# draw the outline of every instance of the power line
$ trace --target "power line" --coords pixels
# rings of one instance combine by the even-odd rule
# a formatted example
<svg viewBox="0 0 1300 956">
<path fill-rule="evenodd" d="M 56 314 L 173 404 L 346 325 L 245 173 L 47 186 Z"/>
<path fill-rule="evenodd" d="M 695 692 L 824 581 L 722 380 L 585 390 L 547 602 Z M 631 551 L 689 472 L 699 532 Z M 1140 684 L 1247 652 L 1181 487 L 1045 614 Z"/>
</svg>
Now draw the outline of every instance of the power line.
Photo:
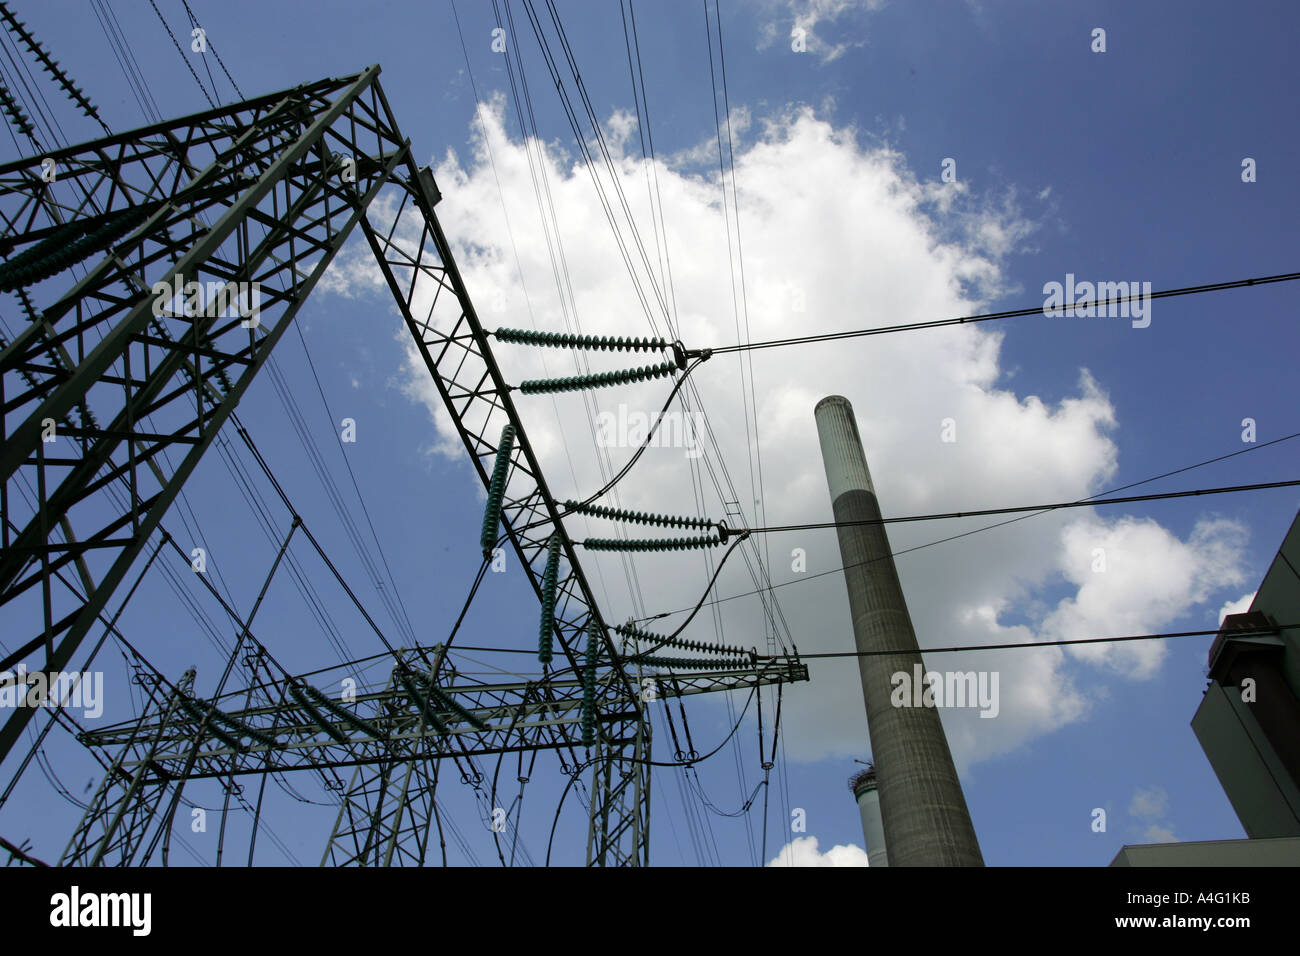
<svg viewBox="0 0 1300 956">
<path fill-rule="evenodd" d="M 839 340 L 910 330 L 935 328 L 1045 313 L 1045 306 L 1041 306 L 912 323 L 904 323 L 886 326 L 715 347 L 711 350 L 715 355 L 735 352 Z M 1109 307 L 1143 299 L 1166 298 L 1290 281 L 1300 279 L 1299 272 L 1273 275 L 1158 291 L 1143 295 L 1134 295 L 1101 301 L 1087 301 L 1064 304 L 1060 308 Z"/>
<path fill-rule="evenodd" d="M 1111 637 L 1072 639 L 981 645 L 966 645 L 932 648 L 921 648 L 921 653 L 928 654 L 973 651 L 1126 642 L 1132 641 L 1169 639 L 1183 637 L 1219 635 L 1222 629 L 1213 629 Z M 883 650 L 798 654 L 796 659 L 850 658 L 912 654 L 917 653 L 910 649 L 887 649 Z M 1260 636 L 1294 628 L 1300 625 L 1280 625 L 1276 627 L 1235 629 L 1230 633 L 1235 637 Z M 793 655 L 760 655 L 758 660 L 780 660 L 796 657 Z"/>
<path fill-rule="evenodd" d="M 217 60 L 222 71 L 231 83 L 238 97 L 242 100 L 246 98 L 231 74 L 227 69 L 216 48 L 210 37 L 207 37 L 205 32 L 205 41 Z M 199 26 L 197 19 L 186 0 L 181 0 L 191 21 L 195 26 Z"/>
<path fill-rule="evenodd" d="M 1230 493 L 1294 486 L 1300 485 L 1300 479 L 1284 481 L 1220 487 L 1105 499 L 1098 499 L 970 511 L 882 518 L 800 524 L 749 529 L 738 529 L 743 533 L 757 534 L 856 526 L 872 526 L 896 523 L 973 517 L 1033 511 L 1047 511 L 1072 508 Z"/>
<path fill-rule="evenodd" d="M 154 0 L 150 0 L 150 4 L 171 39 L 174 46 L 210 106 L 215 109 L 217 105 L 183 51 L 172 30 L 159 10 Z"/>
<path fill-rule="evenodd" d="M 1136 487 L 1248 453 L 1300 437 L 1300 431 L 1274 440 L 1213 458 L 1101 492 L 1080 500 L 1085 502 L 1110 494 Z M 888 557 L 893 558 L 1019 522 L 1049 512 L 1043 511 L 1024 515 L 889 553 Z M 760 589 L 727 596 L 710 603 L 717 604 L 755 595 L 774 588 L 785 587 L 844 571 L 850 568 L 866 566 L 884 558 L 874 558 L 867 561 L 844 565 Z M 692 610 L 691 606 L 670 611 L 663 612 L 648 618 L 639 619 L 636 623 L 657 619 Z"/>
</svg>

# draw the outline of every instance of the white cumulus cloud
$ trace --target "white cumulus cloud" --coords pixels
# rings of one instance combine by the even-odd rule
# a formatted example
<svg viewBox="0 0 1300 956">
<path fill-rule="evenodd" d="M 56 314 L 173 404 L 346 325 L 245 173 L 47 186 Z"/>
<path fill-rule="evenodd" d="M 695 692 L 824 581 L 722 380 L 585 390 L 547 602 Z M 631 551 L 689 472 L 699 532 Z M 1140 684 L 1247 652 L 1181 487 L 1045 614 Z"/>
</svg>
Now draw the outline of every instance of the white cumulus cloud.
<svg viewBox="0 0 1300 956">
<path fill-rule="evenodd" d="M 655 324 L 649 325 L 583 164 L 548 146 L 533 170 L 522 143 L 506 135 L 500 98 L 481 109 L 466 156 L 450 151 L 433 165 L 444 198 L 437 212 L 484 325 L 677 338 L 694 348 L 971 314 L 1006 289 L 1005 262 L 1034 231 L 1034 218 L 1011 193 L 979 195 L 917 180 L 901 155 L 800 106 L 756 116 L 735 160 L 744 256 L 744 296 L 732 264 L 717 172 L 687 151 L 650 169 L 617 147 L 637 141 L 624 114 L 616 120 L 614 172 L 632 209 L 660 295 L 631 247 Z M 827 393 L 851 399 L 884 513 L 913 514 L 1078 499 L 1100 492 L 1117 470 L 1116 417 L 1102 381 L 1080 368 L 1076 386 L 1052 402 L 1008 388 L 1000 359 L 1004 328 L 962 326 L 712 357 L 682 390 L 693 414 L 708 413 L 701 459 L 678 447 L 650 448 L 606 503 L 654 513 L 699 514 L 745 528 L 827 521 L 830 506 L 812 408 Z M 896 561 L 922 648 L 1148 632 L 1241 582 L 1242 528 L 1208 517 L 1184 540 L 1153 521 L 1055 512 L 900 556 Z M 1108 679 L 1152 676 L 1164 653 L 1160 646 L 1137 643 L 1110 648 L 927 655 L 928 667 L 998 670 L 999 716 L 983 720 L 975 709 L 942 713 L 959 767 L 1006 752 L 1086 715 Z M 803 652 L 852 650 L 853 641 L 835 533 L 823 530 L 753 536 L 724 568 L 713 596 L 731 597 L 760 587 L 759 559 L 768 564 L 781 612 L 775 634 L 758 596 L 728 600 L 694 618 L 684 637 L 753 648 L 795 645 Z M 597 448 L 600 412 L 658 413 L 672 385 L 660 380 L 557 397 L 514 395 L 551 488 L 558 498 L 587 496 L 632 455 L 632 447 Z M 812 683 L 787 688 L 782 721 L 789 754 L 796 759 L 862 755 L 868 743 L 857 667 L 850 660 L 811 661 Z M 586 551 L 583 563 L 607 621 L 694 607 L 714 566 L 699 552 L 614 557 Z M 507 381 L 572 375 L 580 368 L 572 352 L 491 343 Z M 408 343 L 407 390 L 429 408 L 435 426 L 429 443 L 456 457 L 465 454 L 422 362 Z M 572 301 L 561 304 L 533 175 L 545 176 L 556 213 Z M 353 246 L 335 261 L 327 290 L 375 295 L 368 248 Z M 967 520 L 890 526 L 890 542 L 898 552 L 991 523 Z M 590 368 L 600 370 L 648 364 L 644 354 L 590 353 Z M 565 524 L 574 539 L 617 533 L 608 521 L 571 519 Z M 662 198 L 662 222 L 653 230 L 649 183 Z M 673 614 L 646 627 L 667 634 L 683 617 Z M 1095 548 L 1104 549 L 1106 572 L 1093 572 Z M 465 469 L 466 495 L 479 482 Z"/>
<path fill-rule="evenodd" d="M 1221 626 L 1226 616 L 1248 612 L 1257 592 L 1253 591 L 1235 600 L 1231 600 L 1224 602 L 1218 613 L 1218 621 Z"/>
<path fill-rule="evenodd" d="M 819 849 L 819 840 L 816 836 L 798 837 L 788 844 L 766 865 L 776 867 L 782 866 L 795 867 L 865 867 L 869 866 L 867 851 L 855 845 L 836 845 L 823 853 Z"/>
</svg>

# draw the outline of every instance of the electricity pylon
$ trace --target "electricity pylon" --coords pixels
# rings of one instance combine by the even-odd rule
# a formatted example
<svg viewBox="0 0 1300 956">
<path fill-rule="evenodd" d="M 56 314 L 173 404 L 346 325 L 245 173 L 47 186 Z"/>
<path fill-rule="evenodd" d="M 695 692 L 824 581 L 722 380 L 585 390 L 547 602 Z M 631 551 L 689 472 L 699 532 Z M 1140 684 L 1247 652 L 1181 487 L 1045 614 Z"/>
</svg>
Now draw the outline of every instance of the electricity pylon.
<svg viewBox="0 0 1300 956">
<path fill-rule="evenodd" d="M 583 697 L 595 723 L 587 861 L 594 866 L 648 863 L 650 725 L 643 677 L 612 642 L 455 263 L 433 209 L 441 197 L 429 168 L 418 165 L 389 108 L 375 66 L 351 77 L 325 80 L 0 166 L 0 290 L 18 293 L 31 323 L 0 351 L 0 502 L 4 515 L 0 557 L 0 612 L 23 643 L 0 664 L 4 672 L 43 653 L 42 672 L 62 672 L 96 622 L 208 447 L 347 238 L 358 225 L 484 485 L 503 425 L 514 428 L 500 518 L 508 541 L 540 600 L 551 535 L 560 539 L 553 634 L 566 667 L 521 685 L 446 684 L 429 649 L 399 656 L 388 688 L 343 704 L 271 672 L 256 654 L 243 705 L 193 699 L 191 675 L 172 686 L 154 676 L 149 705 L 130 725 L 84 735 L 83 743 L 113 750 L 112 765 L 63 859 L 69 863 L 131 863 L 152 851 L 143 840 L 170 785 L 173 805 L 184 779 L 313 767 L 356 766 L 325 860 L 336 863 L 423 863 L 439 759 L 465 753 L 583 747 Z M 668 696 L 808 679 L 802 664 L 732 663 L 708 673 L 652 679 Z M 33 710 L 17 707 L 0 728 L 0 763 L 11 752 Z M 598 675 L 590 692 L 581 687 L 588 660 Z M 598 645 L 583 661 L 587 633 Z"/>
</svg>

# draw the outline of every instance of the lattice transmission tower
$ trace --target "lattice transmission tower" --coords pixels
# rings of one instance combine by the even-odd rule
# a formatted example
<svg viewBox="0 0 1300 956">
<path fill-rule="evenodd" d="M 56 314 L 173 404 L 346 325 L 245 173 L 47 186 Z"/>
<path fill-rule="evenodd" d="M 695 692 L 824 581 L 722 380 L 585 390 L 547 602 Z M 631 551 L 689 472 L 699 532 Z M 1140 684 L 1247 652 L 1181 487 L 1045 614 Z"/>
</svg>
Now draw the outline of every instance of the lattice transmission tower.
<svg viewBox="0 0 1300 956">
<path fill-rule="evenodd" d="M 702 657 L 663 659 L 629 652 L 601 616 L 534 453 L 433 210 L 441 198 L 430 169 L 417 163 L 390 110 L 375 66 L 353 76 L 329 79 L 0 165 L 0 292 L 17 295 L 28 322 L 0 351 L 0 509 L 0 607 L 7 653 L 0 672 L 63 673 L 93 631 L 116 632 L 108 601 L 133 572 L 169 544 L 160 522 L 346 240 L 360 230 L 483 484 L 500 499 L 500 528 L 550 619 L 556 665 L 518 683 L 463 680 L 443 645 L 395 649 L 387 681 L 341 701 L 276 665 L 251 627 L 257 604 L 239 619 L 238 678 L 210 700 L 196 696 L 192 671 L 173 683 L 145 668 L 138 677 L 146 702 L 132 721 L 79 735 L 110 766 L 61 860 L 71 865 L 140 865 L 166 840 L 186 781 L 347 767 L 352 775 L 323 855 L 326 865 L 424 864 L 442 761 L 484 754 L 553 750 L 592 773 L 586 861 L 594 866 L 648 863 L 651 738 L 647 700 L 808 680 L 798 660 L 765 661 L 695 644 Z M 23 731 L 36 711 L 17 707 L 0 725 L 0 766 L 21 775 L 31 757 L 18 761 Z M 217 290 L 218 308 L 172 307 L 188 282 Z"/>
</svg>

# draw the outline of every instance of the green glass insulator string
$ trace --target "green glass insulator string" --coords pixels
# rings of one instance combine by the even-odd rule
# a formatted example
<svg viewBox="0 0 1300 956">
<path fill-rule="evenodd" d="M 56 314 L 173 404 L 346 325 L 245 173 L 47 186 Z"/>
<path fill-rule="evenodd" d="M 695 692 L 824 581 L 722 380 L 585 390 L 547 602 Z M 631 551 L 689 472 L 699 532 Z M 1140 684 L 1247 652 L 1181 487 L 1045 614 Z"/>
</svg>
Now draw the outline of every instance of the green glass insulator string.
<svg viewBox="0 0 1300 956">
<path fill-rule="evenodd" d="M 528 380 L 521 382 L 518 389 L 525 394 L 547 394 L 591 388 L 598 388 L 649 380 L 666 376 L 677 370 L 677 364 L 669 362 L 651 366 L 574 376 L 556 379 Z"/>
<path fill-rule="evenodd" d="M 625 509 L 608 507 L 570 500 L 566 500 L 563 504 L 568 512 L 588 515 L 607 519 L 628 521 L 633 523 L 685 528 L 692 527 L 705 528 L 717 526 L 715 522 L 709 519 L 685 516 L 675 516 L 644 513 Z"/>
<path fill-rule="evenodd" d="M 538 660 L 544 664 L 550 663 L 553 658 L 554 616 L 557 600 L 558 567 L 561 545 L 560 535 L 557 531 L 549 538 L 547 559 L 542 580 L 542 613 L 539 633 Z"/>
<path fill-rule="evenodd" d="M 606 336 L 578 335 L 565 333 L 502 328 L 493 333 L 498 340 L 518 344 L 560 348 L 567 347 L 592 350 L 635 351 L 662 351 L 670 348 L 670 343 L 661 338 L 630 338 Z"/>
<path fill-rule="evenodd" d="M 699 537 L 663 539 L 614 539 L 588 538 L 583 540 L 583 547 L 589 550 L 599 550 L 621 552 L 657 552 L 677 550 L 689 550 L 713 547 L 723 543 L 723 538 L 710 535 Z"/>
<path fill-rule="evenodd" d="M 580 714 L 580 721 L 583 744 L 587 747 L 593 746 L 596 741 L 595 689 L 596 685 L 596 667 L 598 656 L 598 626 L 593 618 L 587 629 L 586 658 L 582 681 L 583 693 Z"/>
<path fill-rule="evenodd" d="M 448 733 L 448 728 L 433 713 L 430 707 L 430 696 L 427 692 L 423 692 L 418 688 L 414 679 L 404 668 L 398 671 L 398 678 L 411 701 L 416 704 L 422 720 L 433 727 L 435 731 L 444 736 Z"/>
<path fill-rule="evenodd" d="M 636 640 L 655 643 L 656 647 L 663 646 L 673 646 L 694 652 L 727 656 L 748 656 L 748 650 L 739 647 L 686 640 L 675 636 L 665 636 L 645 631 L 633 625 L 618 625 L 613 628 L 617 633 Z M 633 655 L 631 659 L 641 659 L 652 652 L 648 651 L 638 655 Z"/>
<path fill-rule="evenodd" d="M 485 513 L 481 534 L 481 547 L 484 558 L 490 558 L 495 547 L 497 538 L 497 528 L 501 519 L 504 494 L 515 437 L 515 429 L 513 424 L 507 423 L 502 430 L 501 437 L 493 470 L 489 483 Z"/>
<path fill-rule="evenodd" d="M 646 666 L 676 669 L 704 670 L 737 668 L 747 666 L 747 659 L 693 659 L 669 657 L 648 656 L 633 658 L 636 662 Z"/>
<path fill-rule="evenodd" d="M 326 719 L 324 715 L 315 706 L 307 694 L 296 683 L 289 683 L 289 690 L 299 707 L 306 712 L 314 723 L 324 732 L 338 743 L 348 743 L 349 739 L 336 725 Z"/>
</svg>

